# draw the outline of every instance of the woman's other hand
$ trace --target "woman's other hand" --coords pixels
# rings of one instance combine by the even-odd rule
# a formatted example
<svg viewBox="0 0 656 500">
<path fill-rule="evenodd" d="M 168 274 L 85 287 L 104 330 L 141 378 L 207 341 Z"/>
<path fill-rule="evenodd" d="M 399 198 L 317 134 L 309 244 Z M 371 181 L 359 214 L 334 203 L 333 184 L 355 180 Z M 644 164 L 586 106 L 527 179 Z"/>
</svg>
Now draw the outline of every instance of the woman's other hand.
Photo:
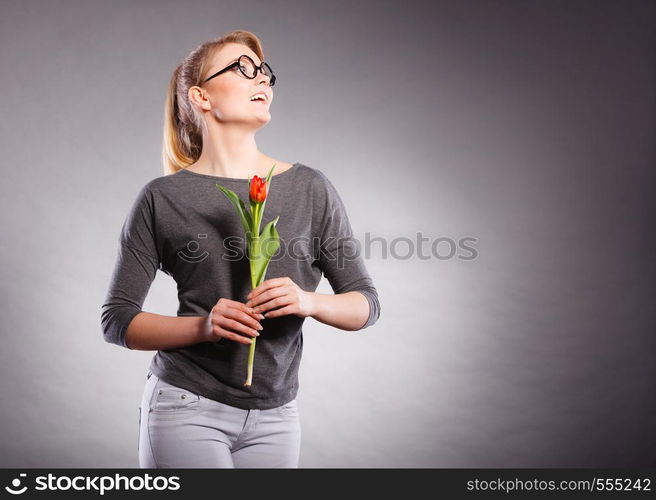
<svg viewBox="0 0 656 500">
<path fill-rule="evenodd" d="M 253 307 L 254 313 L 263 313 L 265 318 L 272 318 L 282 316 L 288 314 L 294 314 L 301 317 L 307 317 L 313 315 L 314 303 L 314 293 L 302 290 L 296 283 L 288 277 L 282 277 L 266 280 L 248 294 L 247 299 L 246 307 Z"/>
</svg>

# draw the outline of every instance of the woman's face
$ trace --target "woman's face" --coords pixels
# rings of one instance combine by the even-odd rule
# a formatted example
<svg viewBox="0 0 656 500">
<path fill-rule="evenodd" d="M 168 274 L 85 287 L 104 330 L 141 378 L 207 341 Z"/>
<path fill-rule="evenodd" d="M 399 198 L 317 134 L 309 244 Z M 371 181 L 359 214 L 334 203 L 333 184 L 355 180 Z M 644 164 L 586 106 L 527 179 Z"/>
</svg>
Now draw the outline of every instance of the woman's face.
<svg viewBox="0 0 656 500">
<path fill-rule="evenodd" d="M 258 71 L 255 78 L 250 79 L 243 75 L 236 66 L 204 83 L 202 87 L 206 92 L 206 99 L 202 101 L 201 109 L 210 110 L 219 122 L 237 122 L 263 125 L 269 122 L 271 118 L 269 108 L 273 98 L 273 91 L 269 84 L 270 78 Z M 214 55 L 213 62 L 209 67 L 205 78 L 228 66 L 234 62 L 242 55 L 248 55 L 258 66 L 263 62 L 251 49 L 244 45 L 235 43 L 223 45 Z M 254 95 L 261 92 L 266 93 L 266 101 L 249 99 Z"/>
</svg>

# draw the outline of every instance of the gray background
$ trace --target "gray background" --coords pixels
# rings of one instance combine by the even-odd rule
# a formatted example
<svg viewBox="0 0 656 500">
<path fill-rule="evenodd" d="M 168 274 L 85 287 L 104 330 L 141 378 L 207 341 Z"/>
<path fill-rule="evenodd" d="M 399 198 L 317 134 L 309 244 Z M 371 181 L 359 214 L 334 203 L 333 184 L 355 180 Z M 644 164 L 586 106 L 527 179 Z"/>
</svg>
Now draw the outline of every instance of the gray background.
<svg viewBox="0 0 656 500">
<path fill-rule="evenodd" d="M 656 465 L 655 262 L 654 213 L 655 3 L 646 1 L 290 2 L 274 1 L 3 2 L 0 23 L 2 179 L 0 197 L 2 225 L 2 346 L 0 358 L 2 467 L 137 467 L 138 406 L 152 352 L 130 351 L 102 341 L 100 308 L 115 261 L 119 229 L 140 187 L 162 173 L 160 154 L 164 95 L 173 68 L 198 44 L 235 28 L 256 32 L 278 77 L 270 123 L 256 135 L 260 150 L 284 161 L 301 162 L 325 172 L 341 193 L 359 240 L 368 233 L 395 247 L 397 259 L 373 244 L 366 262 L 380 295 L 383 314 L 374 328 L 348 333 L 307 319 L 299 398 L 303 432 L 301 467 L 548 467 Z M 159 272 L 143 309 L 173 316 L 177 307 L 174 281 Z M 476 259 L 430 257 L 430 240 L 475 237 Z M 406 241 L 418 235 L 429 239 L 421 259 Z M 325 279 L 318 291 L 331 292 Z"/>
</svg>

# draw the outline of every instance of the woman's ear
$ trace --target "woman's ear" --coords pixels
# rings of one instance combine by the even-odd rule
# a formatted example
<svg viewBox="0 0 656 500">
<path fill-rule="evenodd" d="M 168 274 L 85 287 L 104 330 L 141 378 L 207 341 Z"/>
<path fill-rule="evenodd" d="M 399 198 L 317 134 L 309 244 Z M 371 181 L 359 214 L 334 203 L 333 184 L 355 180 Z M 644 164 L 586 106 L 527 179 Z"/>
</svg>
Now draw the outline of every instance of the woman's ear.
<svg viewBox="0 0 656 500">
<path fill-rule="evenodd" d="M 211 110 L 211 104 L 209 98 L 209 96 L 205 90 L 198 86 L 194 86 L 189 89 L 188 96 L 190 103 L 194 104 L 201 109 L 206 110 Z"/>
</svg>

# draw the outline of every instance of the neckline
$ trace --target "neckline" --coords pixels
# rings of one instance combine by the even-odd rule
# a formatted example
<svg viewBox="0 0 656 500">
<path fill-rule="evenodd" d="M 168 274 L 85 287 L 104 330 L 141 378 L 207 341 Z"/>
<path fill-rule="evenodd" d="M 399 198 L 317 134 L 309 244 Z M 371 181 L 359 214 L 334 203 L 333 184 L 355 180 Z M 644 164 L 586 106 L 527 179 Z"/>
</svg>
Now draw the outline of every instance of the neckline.
<svg viewBox="0 0 656 500">
<path fill-rule="evenodd" d="M 228 181 L 248 182 L 249 178 L 235 178 L 219 176 L 216 176 L 208 174 L 203 174 L 191 171 L 185 168 L 181 168 L 177 173 L 184 172 L 191 175 L 196 176 L 213 179 L 215 180 Z M 295 162 L 291 167 L 284 171 L 280 173 L 276 174 L 272 174 L 271 178 L 277 178 L 285 175 L 290 172 L 294 170 L 296 166 L 300 165 L 300 162 Z"/>
</svg>

